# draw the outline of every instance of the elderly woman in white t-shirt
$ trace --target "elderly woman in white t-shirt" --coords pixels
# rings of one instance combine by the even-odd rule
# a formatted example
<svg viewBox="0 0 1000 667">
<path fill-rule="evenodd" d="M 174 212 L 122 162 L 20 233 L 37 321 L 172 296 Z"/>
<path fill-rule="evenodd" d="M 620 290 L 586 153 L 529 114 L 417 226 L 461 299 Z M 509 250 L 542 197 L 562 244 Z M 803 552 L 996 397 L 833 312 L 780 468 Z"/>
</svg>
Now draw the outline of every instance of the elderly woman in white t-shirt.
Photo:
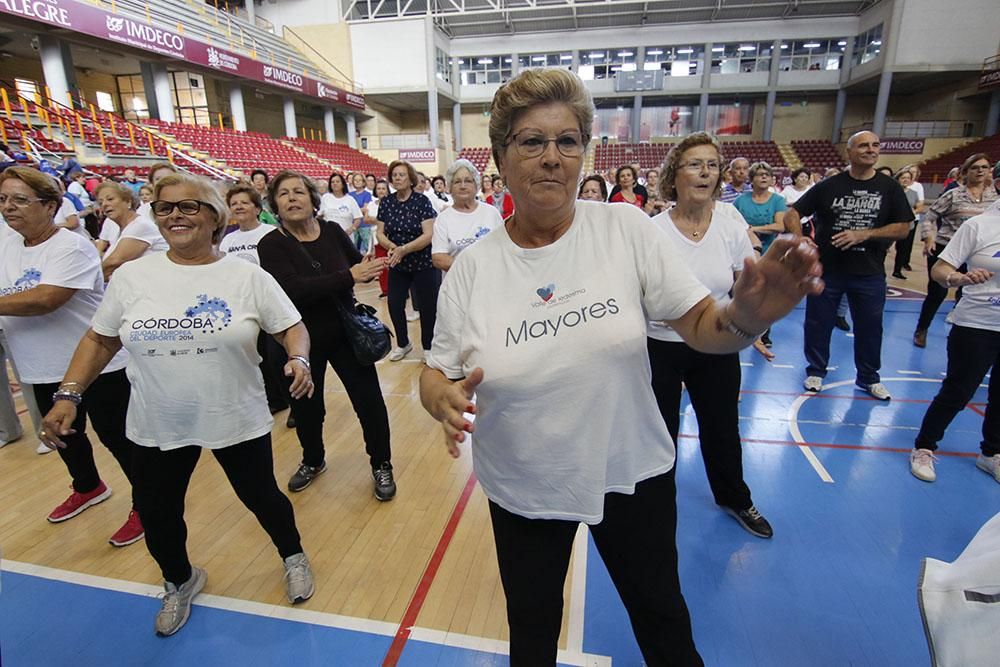
<svg viewBox="0 0 1000 667">
<path fill-rule="evenodd" d="M 730 514 L 750 533 L 761 538 L 772 538 L 772 528 L 753 503 L 750 490 L 744 480 L 738 416 L 741 369 L 738 353 L 720 354 L 706 353 L 687 343 L 677 331 L 664 323 L 654 321 L 649 324 L 647 343 L 652 374 L 652 385 L 660 412 L 675 444 L 679 433 L 682 384 L 686 389 L 697 418 L 702 458 L 716 504 Z M 746 221 L 717 209 L 715 204 L 721 190 L 723 157 L 718 141 L 710 134 L 698 132 L 684 138 L 670 151 L 662 168 L 658 196 L 677 203 L 674 207 L 654 217 L 654 221 L 664 232 L 695 277 L 708 289 L 717 304 L 726 304 L 747 260 L 754 257 Z"/>
<path fill-rule="evenodd" d="M 97 252 L 89 240 L 55 225 L 54 216 L 62 196 L 52 178 L 32 168 L 12 167 L 0 174 L 0 210 L 11 229 L 0 244 L 0 321 L 21 378 L 31 385 L 38 406 L 44 415 L 63 394 L 70 391 L 79 407 L 66 425 L 65 446 L 58 450 L 72 480 L 72 494 L 48 515 L 50 523 L 64 522 L 111 497 L 112 490 L 100 477 L 86 430 L 88 414 L 94 431 L 118 462 L 126 476 L 131 482 L 134 446 L 126 436 L 125 415 L 130 389 L 125 370 L 127 354 L 110 355 L 100 374 L 96 373 L 87 386 L 60 381 L 70 361 L 74 342 L 87 330 L 104 293 L 104 284 Z M 125 523 L 109 540 L 113 546 L 124 546 L 143 538 L 143 528 L 134 507 Z M 43 426 L 38 435 L 43 444 L 48 441 L 48 426 Z"/>
<path fill-rule="evenodd" d="M 136 211 L 138 201 L 134 192 L 124 184 L 112 181 L 105 181 L 96 188 L 94 193 L 101 210 L 106 217 L 104 225 L 112 224 L 117 226 L 118 232 L 104 253 L 102 268 L 106 282 L 116 270 L 125 263 L 152 253 L 166 251 L 167 245 L 161 233 L 152 220 Z M 101 237 L 105 236 L 103 227 Z"/>
<path fill-rule="evenodd" d="M 206 571 L 192 566 L 187 556 L 184 500 L 188 484 L 203 449 L 211 450 L 243 504 L 252 511 L 277 548 L 284 563 L 287 599 L 293 604 L 308 599 L 314 592 L 313 576 L 301 545 L 291 504 L 274 479 L 270 432 L 274 423 L 268 411 L 256 347 L 259 330 L 270 332 L 289 352 L 283 372 L 292 378 L 290 393 L 296 398 L 312 394 L 308 334 L 297 310 L 272 277 L 256 265 L 216 250 L 228 218 L 227 205 L 210 181 L 178 173 L 157 181 L 152 209 L 169 250 L 128 263 L 117 271 L 67 370 L 62 386 L 85 391 L 119 349 L 129 349 L 128 373 L 132 383 L 126 426 L 127 435 L 135 444 L 131 471 L 149 551 L 162 570 L 166 591 L 154 624 L 156 633 L 165 637 L 178 631 L 189 618 L 192 598 L 206 585 Z M 77 413 L 75 404 L 80 393 L 64 390 L 45 419 L 46 441 L 61 448 Z"/>
<path fill-rule="evenodd" d="M 460 444 L 474 429 L 473 462 L 478 480 L 488 497 L 502 583 L 506 593 L 512 664 L 554 664 L 562 614 L 562 593 L 574 536 L 581 521 L 590 524 L 595 543 L 623 600 L 647 664 L 701 665 L 677 573 L 674 446 L 658 411 L 651 385 L 646 342 L 647 319 L 666 321 L 693 347 L 707 353 L 734 353 L 810 293 L 821 289 L 816 249 L 781 239 L 764 259 L 746 265 L 734 288 L 735 298 L 723 308 L 687 269 L 668 237 L 636 206 L 577 201 L 575 197 L 595 112 L 589 93 L 576 75 L 561 69 L 526 70 L 499 89 L 493 100 L 489 131 L 494 158 L 510 190 L 516 212 L 506 223 L 461 254 L 448 273 L 438 302 L 439 320 L 421 379 L 421 398 L 426 409 L 442 423 L 449 452 L 458 457 Z M 476 413 L 475 427 L 462 413 Z"/>
<path fill-rule="evenodd" d="M 480 202 L 475 198 L 481 184 L 481 176 L 473 164 L 465 159 L 458 159 L 450 166 L 445 175 L 446 181 L 452 197 L 452 206 L 442 211 L 434 222 L 431 255 L 433 266 L 446 272 L 460 253 L 503 223 L 501 216 L 495 207 Z"/>
</svg>

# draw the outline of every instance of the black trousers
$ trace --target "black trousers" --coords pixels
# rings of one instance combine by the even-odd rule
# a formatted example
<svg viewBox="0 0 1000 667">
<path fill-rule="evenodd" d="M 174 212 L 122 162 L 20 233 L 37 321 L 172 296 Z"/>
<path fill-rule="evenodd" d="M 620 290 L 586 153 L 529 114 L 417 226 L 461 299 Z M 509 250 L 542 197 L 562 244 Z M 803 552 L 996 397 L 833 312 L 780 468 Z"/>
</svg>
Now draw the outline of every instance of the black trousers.
<svg viewBox="0 0 1000 667">
<path fill-rule="evenodd" d="M 326 413 L 324 395 L 326 366 L 328 362 L 343 384 L 349 399 L 361 425 L 367 453 L 373 468 L 391 460 L 389 420 L 375 365 L 363 365 L 356 358 L 348 342 L 342 338 L 330 340 L 318 336 L 311 339 L 310 361 L 315 388 L 312 398 L 290 399 L 292 412 L 296 421 L 296 431 L 303 450 L 303 463 L 310 466 L 321 466 L 326 458 L 322 432 Z M 290 381 L 286 378 L 284 384 L 286 391 Z"/>
<path fill-rule="evenodd" d="M 948 294 L 948 288 L 941 285 L 931 278 L 931 271 L 947 244 L 937 244 L 931 255 L 927 256 L 927 271 L 928 275 L 927 294 L 922 304 L 916 328 L 917 331 L 924 331 L 928 330 L 938 310 Z M 962 272 L 967 271 L 967 266 L 963 264 L 958 270 Z M 961 297 L 961 288 L 959 288 L 956 297 L 956 303 Z"/>
<path fill-rule="evenodd" d="M 202 452 L 202 447 L 190 446 L 164 451 L 157 448 L 137 446 L 133 470 L 147 548 L 160 567 L 165 580 L 179 586 L 190 579 L 191 567 L 186 548 L 187 527 L 184 519 L 185 497 L 190 479 Z M 212 451 L 225 473 L 241 502 L 254 514 L 277 548 L 283 559 L 302 551 L 291 503 L 279 488 L 274 477 L 270 433 L 249 441 Z"/>
<path fill-rule="evenodd" d="M 436 305 L 441 282 L 441 272 L 434 267 L 410 273 L 393 266 L 389 271 L 388 309 L 399 347 L 406 347 L 409 343 L 405 306 L 407 296 L 412 286 L 415 294 L 415 308 L 419 307 L 422 346 L 424 350 L 431 350 L 436 316 Z"/>
<path fill-rule="evenodd" d="M 125 436 L 125 424 L 130 394 L 130 385 L 124 369 L 116 371 L 102 374 L 86 389 L 72 426 L 76 433 L 60 437 L 68 446 L 57 450 L 71 477 L 73 490 L 80 493 L 90 493 L 100 485 L 101 479 L 94 459 L 92 445 L 86 431 L 86 422 L 88 416 L 99 439 L 112 454 L 122 469 L 133 488 L 133 509 L 136 508 L 135 484 L 132 473 L 133 455 L 137 446 Z M 34 394 L 42 415 L 47 414 L 53 407 L 52 396 L 60 383 L 33 384 Z"/>
<path fill-rule="evenodd" d="M 275 342 L 269 345 L 270 335 L 261 330 L 257 340 L 257 350 L 261 358 L 260 369 L 263 378 L 268 406 L 274 412 L 287 408 L 289 403 L 287 392 L 283 385 L 282 376 L 283 360 L 287 357 L 283 354 L 278 354 L 277 349 L 284 353 L 284 349 Z"/>
<path fill-rule="evenodd" d="M 607 493 L 602 523 L 590 527 L 595 543 L 626 608 L 646 664 L 652 666 L 699 666 L 703 664 L 694 644 L 689 613 L 680 588 L 676 543 L 676 493 L 673 471 L 638 483 L 633 494 Z M 529 519 L 512 513 L 489 501 L 502 585 L 506 596 L 510 639 L 510 664 L 515 667 L 555 664 L 563 609 L 563 589 L 577 526 L 577 521 Z"/>
<path fill-rule="evenodd" d="M 1000 397 L 1000 381 L 997 374 L 1000 369 L 1000 332 L 965 327 L 956 325 L 951 330 L 948 340 L 948 360 L 946 376 L 939 391 L 927 409 L 915 442 L 915 447 L 935 451 L 938 443 L 957 414 L 964 409 L 988 371 L 991 375 L 988 392 L 988 400 L 982 429 L 983 439 L 980 446 L 983 455 L 990 456 L 1000 454 L 1000 407 L 994 401 Z"/>
<path fill-rule="evenodd" d="M 739 354 L 715 355 L 698 352 L 682 342 L 671 342 L 648 338 L 647 343 L 652 373 L 652 386 L 660 412 L 675 443 L 678 439 L 680 418 L 679 414 L 683 382 L 687 389 L 699 425 L 699 440 L 705 469 L 716 504 L 739 511 L 752 507 L 751 493 L 743 478 L 742 451 L 738 420 L 738 406 L 741 377 Z"/>
<path fill-rule="evenodd" d="M 895 241 L 894 246 L 895 250 L 894 265 L 894 273 L 901 272 L 905 265 L 909 265 L 916 231 L 916 223 L 906 237 L 902 239 Z"/>
</svg>

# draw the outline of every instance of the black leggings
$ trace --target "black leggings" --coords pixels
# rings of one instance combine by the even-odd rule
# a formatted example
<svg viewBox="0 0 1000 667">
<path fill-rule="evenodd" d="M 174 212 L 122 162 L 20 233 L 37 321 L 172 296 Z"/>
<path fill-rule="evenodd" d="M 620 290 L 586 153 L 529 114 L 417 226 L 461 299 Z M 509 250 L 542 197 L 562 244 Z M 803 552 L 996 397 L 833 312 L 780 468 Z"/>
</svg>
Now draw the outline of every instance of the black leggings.
<svg viewBox="0 0 1000 667">
<path fill-rule="evenodd" d="M 747 509 L 753 505 L 750 491 L 743 478 L 742 451 L 738 420 L 738 405 L 741 377 L 739 354 L 714 355 L 698 352 L 682 342 L 670 342 L 647 338 L 652 375 L 652 386 L 660 412 L 675 443 L 678 439 L 680 418 L 681 384 L 685 385 L 698 422 L 700 447 L 706 472 L 716 504 L 739 511 Z"/>
<path fill-rule="evenodd" d="M 694 643 L 689 613 L 680 588 L 676 542 L 676 494 L 673 470 L 636 484 L 635 494 L 606 493 L 602 522 L 589 527 L 594 541 L 629 615 L 633 631 L 647 665 L 698 666 L 703 664 Z M 576 521 L 531 519 L 511 513 L 490 500 L 489 504 L 501 578 L 507 602 L 507 614 L 510 631 L 510 662 L 513 667 L 555 664 L 563 610 L 563 589 L 577 526 Z"/>
<path fill-rule="evenodd" d="M 904 267 L 909 265 L 916 232 L 916 224 L 914 226 L 905 238 L 896 241 L 894 245 L 895 250 L 894 265 L 894 273 L 898 273 L 902 271 Z"/>
<path fill-rule="evenodd" d="M 296 431 L 303 450 L 303 464 L 316 467 L 321 466 L 326 458 L 322 432 L 326 413 L 324 392 L 326 363 L 329 363 L 343 384 L 362 428 L 366 450 L 373 468 L 391 461 L 389 420 L 375 365 L 364 365 L 359 362 L 348 342 L 342 338 L 330 340 L 317 336 L 311 340 L 310 361 L 315 388 L 312 398 L 291 399 L 291 409 L 296 421 Z M 290 380 L 285 380 L 286 391 Z"/>
<path fill-rule="evenodd" d="M 262 359 L 259 367 L 263 377 L 266 397 L 268 406 L 273 413 L 287 408 L 289 399 L 283 383 L 282 369 L 283 365 L 282 360 L 286 358 L 283 348 L 275 342 L 274 346 L 268 343 L 269 335 L 261 329 L 257 341 L 257 350 Z"/>
<path fill-rule="evenodd" d="M 927 294 L 922 304 L 915 331 L 924 331 L 928 330 L 938 310 L 948 294 L 948 288 L 942 286 L 931 278 L 932 269 L 946 245 L 938 244 L 927 258 L 927 269 L 928 277 Z M 956 269 L 964 273 L 968 268 L 964 264 Z M 961 297 L 962 291 L 960 287 L 956 294 L 956 303 Z"/>
<path fill-rule="evenodd" d="M 73 490 L 80 493 L 88 493 L 95 490 L 102 482 L 94 459 L 92 445 L 86 431 L 87 416 L 101 443 L 111 452 L 133 487 L 133 509 L 137 508 L 132 471 L 133 453 L 137 446 L 125 436 L 125 424 L 131 388 L 124 369 L 100 375 L 86 390 L 72 426 L 76 433 L 60 437 L 67 446 L 57 450 L 71 477 Z M 52 396 L 60 383 L 33 384 L 35 399 L 43 416 L 53 408 Z"/>
<path fill-rule="evenodd" d="M 191 566 L 186 549 L 187 527 L 184 519 L 185 497 L 189 482 L 202 451 L 202 447 L 190 446 L 164 451 L 158 448 L 137 446 L 133 465 L 134 487 L 139 499 L 140 517 L 144 528 L 147 548 L 160 567 L 165 581 L 179 586 L 191 578 Z M 256 517 L 275 545 L 283 559 L 302 551 L 291 503 L 278 487 L 274 477 L 270 433 L 257 438 L 224 448 L 212 450 L 240 500 Z"/>
<path fill-rule="evenodd" d="M 388 309 L 399 347 L 406 347 L 409 343 L 405 306 L 407 295 L 413 286 L 415 298 L 415 308 L 419 308 L 422 348 L 427 351 L 431 350 L 436 316 L 436 304 L 441 282 L 441 272 L 434 267 L 410 273 L 393 266 L 389 271 Z"/>
</svg>

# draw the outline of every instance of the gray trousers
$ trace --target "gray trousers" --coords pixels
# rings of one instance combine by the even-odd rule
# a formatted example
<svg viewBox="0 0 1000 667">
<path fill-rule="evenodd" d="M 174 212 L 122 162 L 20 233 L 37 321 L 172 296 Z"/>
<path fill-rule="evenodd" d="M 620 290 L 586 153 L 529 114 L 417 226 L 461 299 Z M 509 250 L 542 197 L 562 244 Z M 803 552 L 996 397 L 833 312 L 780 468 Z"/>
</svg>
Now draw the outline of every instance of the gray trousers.
<svg viewBox="0 0 1000 667">
<path fill-rule="evenodd" d="M 18 439 L 23 435 L 23 429 L 15 405 L 14 399 L 6 376 L 7 366 L 7 340 L 2 330 L 0 330 L 0 368 L 4 373 L 4 377 L 0 377 L 0 440 L 8 442 Z M 28 410 L 35 432 L 41 428 L 41 416 L 31 386 L 21 383 L 17 370 L 11 360 L 11 366 L 14 375 L 21 387 L 23 398 Z"/>
</svg>

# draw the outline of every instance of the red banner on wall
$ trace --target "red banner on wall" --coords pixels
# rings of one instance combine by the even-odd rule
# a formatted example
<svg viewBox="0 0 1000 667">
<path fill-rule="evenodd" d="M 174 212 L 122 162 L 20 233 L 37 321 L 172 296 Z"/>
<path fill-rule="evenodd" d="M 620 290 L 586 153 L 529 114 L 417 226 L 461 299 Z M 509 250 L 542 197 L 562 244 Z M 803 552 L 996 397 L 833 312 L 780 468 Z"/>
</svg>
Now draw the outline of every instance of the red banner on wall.
<svg viewBox="0 0 1000 667">
<path fill-rule="evenodd" d="M 127 16 L 111 13 L 93 6 L 69 0 L 0 0 L 0 12 L 89 35 L 120 44 L 195 64 L 244 78 L 275 86 L 334 103 L 359 109 L 365 109 L 364 97 L 317 79 L 313 79 L 288 69 L 264 62 L 201 42 Z"/>
</svg>

